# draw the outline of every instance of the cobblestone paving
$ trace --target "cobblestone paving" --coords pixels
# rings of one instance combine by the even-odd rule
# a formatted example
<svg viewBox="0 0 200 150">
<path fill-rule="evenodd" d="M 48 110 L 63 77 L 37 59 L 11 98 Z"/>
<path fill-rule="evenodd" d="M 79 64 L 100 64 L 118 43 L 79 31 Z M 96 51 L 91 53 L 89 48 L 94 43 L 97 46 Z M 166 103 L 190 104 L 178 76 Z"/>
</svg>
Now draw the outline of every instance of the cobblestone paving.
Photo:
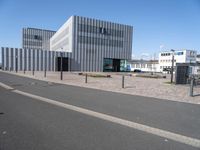
<svg viewBox="0 0 200 150">
<path fill-rule="evenodd" d="M 197 96 L 191 97 L 189 95 L 189 85 L 179 85 L 169 84 L 170 78 L 168 75 L 166 79 L 160 78 L 162 79 L 144 78 L 132 76 L 125 76 L 125 88 L 122 88 L 122 74 L 110 73 L 104 73 L 106 74 L 110 74 L 112 78 L 100 78 L 88 77 L 88 82 L 86 85 L 85 80 L 85 76 L 79 75 L 78 74 L 78 73 L 73 72 L 75 73 L 64 72 L 63 75 L 63 79 L 61 82 L 60 77 L 60 73 L 58 72 L 47 72 L 47 78 L 44 78 L 44 72 L 35 72 L 35 73 L 34 77 L 31 72 L 26 72 L 25 76 L 22 71 L 17 74 L 19 75 L 44 80 L 51 82 L 61 83 L 66 84 L 78 86 L 104 90 L 106 91 L 110 91 L 124 93 L 133 95 L 137 95 L 157 98 L 169 100 L 185 102 L 197 104 L 200 104 L 200 86 L 196 86 L 194 89 L 194 94 Z"/>
</svg>

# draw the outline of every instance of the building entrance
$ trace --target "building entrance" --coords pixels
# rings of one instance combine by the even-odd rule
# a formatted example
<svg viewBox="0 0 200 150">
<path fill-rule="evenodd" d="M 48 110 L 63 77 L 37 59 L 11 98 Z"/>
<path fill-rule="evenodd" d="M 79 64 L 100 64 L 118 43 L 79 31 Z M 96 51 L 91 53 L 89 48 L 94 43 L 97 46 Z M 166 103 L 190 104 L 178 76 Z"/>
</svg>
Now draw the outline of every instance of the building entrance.
<svg viewBox="0 0 200 150">
<path fill-rule="evenodd" d="M 120 72 L 120 59 L 113 59 L 113 72 Z"/>
<path fill-rule="evenodd" d="M 66 57 L 62 57 L 62 70 L 64 71 L 68 71 L 68 58 Z M 61 57 L 57 57 L 56 60 L 56 71 L 61 71 Z"/>
<path fill-rule="evenodd" d="M 125 60 L 118 59 L 104 58 L 104 62 L 103 69 L 104 72 L 119 72 L 124 71 L 124 67 L 125 63 L 124 62 Z"/>
</svg>

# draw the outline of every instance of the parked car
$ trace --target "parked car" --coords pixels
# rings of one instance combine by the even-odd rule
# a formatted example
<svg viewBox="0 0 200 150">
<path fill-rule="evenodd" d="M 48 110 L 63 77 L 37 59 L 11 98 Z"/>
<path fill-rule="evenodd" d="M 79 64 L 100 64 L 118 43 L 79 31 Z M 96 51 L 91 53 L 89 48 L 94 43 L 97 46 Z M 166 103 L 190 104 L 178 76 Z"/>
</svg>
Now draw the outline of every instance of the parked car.
<svg viewBox="0 0 200 150">
<path fill-rule="evenodd" d="M 143 72 L 139 69 L 134 69 L 133 73 L 134 72 L 140 73 Z"/>
</svg>

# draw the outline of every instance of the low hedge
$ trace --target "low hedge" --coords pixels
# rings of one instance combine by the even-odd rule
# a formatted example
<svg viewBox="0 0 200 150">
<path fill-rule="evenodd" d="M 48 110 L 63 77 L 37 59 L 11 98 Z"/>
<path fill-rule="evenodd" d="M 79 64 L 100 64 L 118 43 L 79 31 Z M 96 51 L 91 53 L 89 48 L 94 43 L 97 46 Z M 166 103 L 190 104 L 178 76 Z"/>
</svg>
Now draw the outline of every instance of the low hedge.
<svg viewBox="0 0 200 150">
<path fill-rule="evenodd" d="M 103 78 L 111 78 L 111 75 L 107 74 L 103 75 L 105 74 L 97 74 L 87 73 L 87 75 L 89 77 Z M 85 76 L 86 74 L 86 73 L 78 73 L 78 75 L 81 75 Z"/>
<path fill-rule="evenodd" d="M 158 75 L 144 74 L 137 74 L 134 76 L 138 77 L 149 78 L 166 78 L 166 76 Z"/>
</svg>

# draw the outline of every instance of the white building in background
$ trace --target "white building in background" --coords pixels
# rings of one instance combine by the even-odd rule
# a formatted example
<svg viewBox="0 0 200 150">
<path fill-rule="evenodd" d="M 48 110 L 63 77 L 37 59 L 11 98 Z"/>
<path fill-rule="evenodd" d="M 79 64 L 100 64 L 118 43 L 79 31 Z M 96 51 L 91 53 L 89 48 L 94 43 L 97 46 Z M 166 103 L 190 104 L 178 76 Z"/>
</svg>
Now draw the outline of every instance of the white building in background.
<svg viewBox="0 0 200 150">
<path fill-rule="evenodd" d="M 173 52 L 171 51 L 167 51 L 159 53 L 159 59 L 157 60 L 133 60 L 129 61 L 130 67 L 132 72 L 133 71 L 151 72 L 164 72 L 162 73 L 168 72 L 171 70 L 172 62 L 172 56 L 174 53 L 174 66 L 176 66 L 176 63 L 191 63 L 196 64 L 200 63 L 200 55 L 197 55 L 197 51 L 193 50 L 178 50 Z"/>
<path fill-rule="evenodd" d="M 159 69 L 159 65 L 158 60 L 144 60 L 140 59 L 142 60 L 132 60 L 128 62 L 130 65 L 131 71 L 140 72 L 138 71 L 147 72 L 157 72 L 161 71 Z"/>
<path fill-rule="evenodd" d="M 172 52 L 173 51 L 168 51 L 159 53 L 159 68 L 160 72 L 164 72 L 171 69 L 172 63 L 172 57 L 174 54 L 174 66 L 176 66 L 176 63 L 196 63 L 197 53 L 197 51 L 193 50 L 179 50 Z"/>
<path fill-rule="evenodd" d="M 198 63 L 200 63 L 200 53 L 198 56 L 197 54 L 196 61 Z"/>
</svg>

